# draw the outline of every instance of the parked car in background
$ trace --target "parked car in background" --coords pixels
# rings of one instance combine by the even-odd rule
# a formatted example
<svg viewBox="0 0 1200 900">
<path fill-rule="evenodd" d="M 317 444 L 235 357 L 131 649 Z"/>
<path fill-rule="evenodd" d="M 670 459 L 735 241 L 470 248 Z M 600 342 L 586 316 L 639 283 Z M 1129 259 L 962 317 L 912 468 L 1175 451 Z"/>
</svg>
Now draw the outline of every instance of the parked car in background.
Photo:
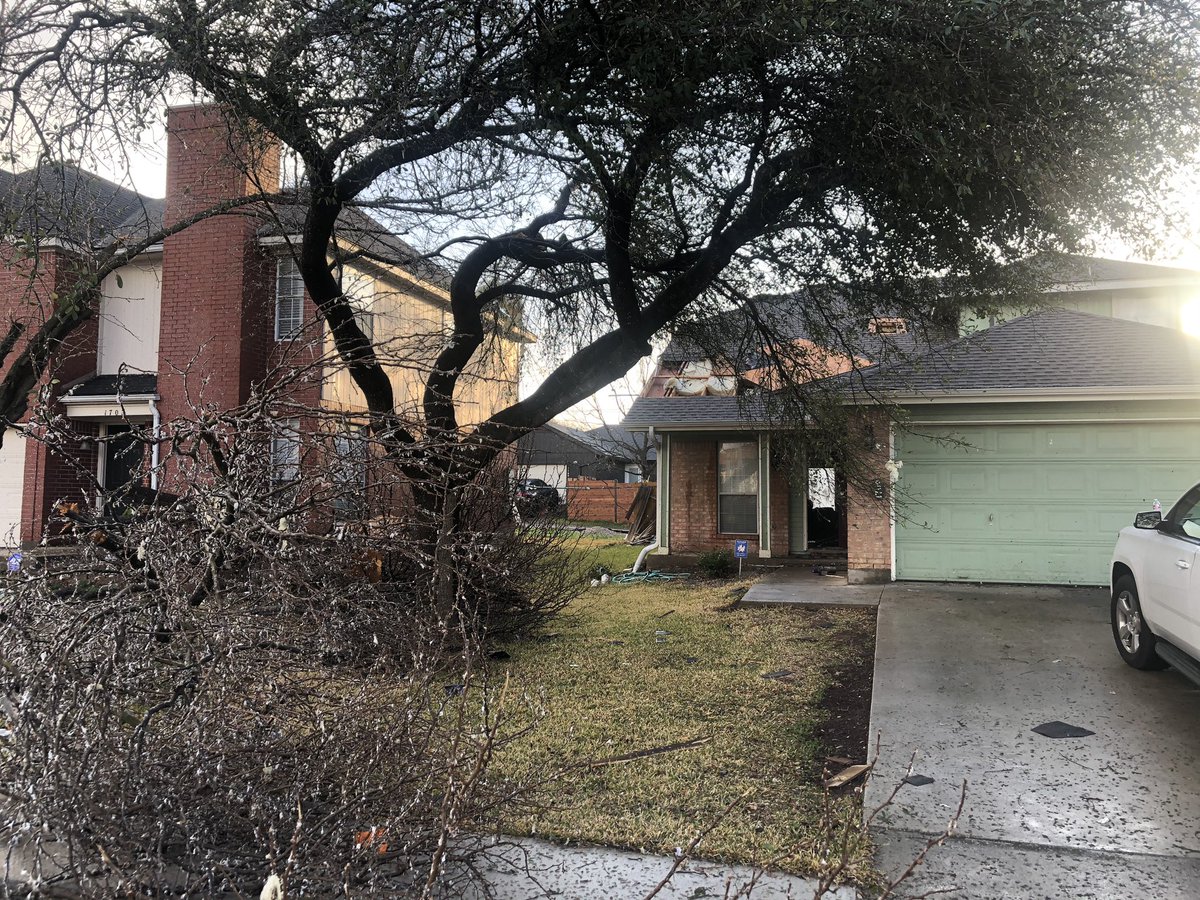
<svg viewBox="0 0 1200 900">
<path fill-rule="evenodd" d="M 1112 562 L 1111 624 L 1118 651 L 1127 664 L 1139 669 L 1156 669 L 1170 665 L 1200 683 L 1200 507 L 1200 483 L 1189 490 L 1164 517 L 1158 509 L 1137 514 L 1133 525 L 1120 530 Z"/>
<path fill-rule="evenodd" d="M 561 498 L 558 490 L 541 479 L 524 479 L 517 482 L 516 499 L 517 507 L 520 512 L 526 515 L 552 513 L 557 512 L 561 504 Z"/>
</svg>

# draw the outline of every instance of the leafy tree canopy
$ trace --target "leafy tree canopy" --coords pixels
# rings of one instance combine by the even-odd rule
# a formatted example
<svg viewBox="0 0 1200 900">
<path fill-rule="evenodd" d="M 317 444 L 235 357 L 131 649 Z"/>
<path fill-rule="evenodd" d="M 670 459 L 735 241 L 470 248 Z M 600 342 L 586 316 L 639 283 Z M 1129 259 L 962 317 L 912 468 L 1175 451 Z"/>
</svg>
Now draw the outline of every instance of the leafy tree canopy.
<svg viewBox="0 0 1200 900">
<path fill-rule="evenodd" d="M 1005 263 L 1043 249 L 1077 249 L 1088 234 L 1108 229 L 1146 237 L 1155 193 L 1195 145 L 1197 44 L 1193 4 L 1184 0 L 790 0 L 533 0 L 371 2 L 366 0 L 23 0 L 6 8 L 0 63 L 6 136 L 53 158 L 116 147 L 160 114 L 162 100 L 189 92 L 220 103 L 249 135 L 257 126 L 281 139 L 303 169 L 303 239 L 297 251 L 306 283 L 380 426 L 402 444 L 439 432 L 465 447 L 471 470 L 525 430 L 546 421 L 622 374 L 649 351 L 651 340 L 735 305 L 754 311 L 754 296 L 821 283 L 837 290 L 794 293 L 794 315 L 834 329 L 883 307 L 925 317 L 955 315 L 944 289 L 973 302 L 993 291 Z M 454 327 L 428 376 L 421 421 L 393 421 L 395 397 L 329 266 L 339 218 L 356 205 L 415 237 L 449 269 Z M 457 427 L 454 401 L 459 375 L 484 347 L 494 315 L 516 299 L 560 362 L 539 389 L 464 435 Z"/>
</svg>

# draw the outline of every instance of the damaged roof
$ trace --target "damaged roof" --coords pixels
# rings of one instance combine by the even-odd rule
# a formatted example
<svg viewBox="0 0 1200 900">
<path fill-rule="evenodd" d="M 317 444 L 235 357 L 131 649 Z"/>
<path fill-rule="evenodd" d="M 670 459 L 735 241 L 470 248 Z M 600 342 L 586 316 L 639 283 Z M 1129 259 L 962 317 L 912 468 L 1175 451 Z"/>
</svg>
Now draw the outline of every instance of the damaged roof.
<svg viewBox="0 0 1200 900">
<path fill-rule="evenodd" d="M 915 359 L 869 367 L 837 377 L 851 390 L 897 394 L 935 395 L 1027 392 L 1129 390 L 1165 391 L 1174 388 L 1200 388 L 1200 339 L 1175 329 L 1059 308 L 1046 308 L 938 347 Z"/>
<path fill-rule="evenodd" d="M 1200 394 L 1200 339 L 1175 329 L 1059 308 L 1047 308 L 942 345 L 914 358 L 862 368 L 821 380 L 820 387 L 840 391 L 849 402 L 868 403 L 878 396 L 906 399 L 960 398 L 967 400 L 992 396 L 1073 394 L 1084 395 L 1187 392 Z M 633 403 L 623 423 L 627 428 L 744 428 L 766 420 L 766 398 L 752 395 L 740 397 L 640 397 Z"/>
</svg>

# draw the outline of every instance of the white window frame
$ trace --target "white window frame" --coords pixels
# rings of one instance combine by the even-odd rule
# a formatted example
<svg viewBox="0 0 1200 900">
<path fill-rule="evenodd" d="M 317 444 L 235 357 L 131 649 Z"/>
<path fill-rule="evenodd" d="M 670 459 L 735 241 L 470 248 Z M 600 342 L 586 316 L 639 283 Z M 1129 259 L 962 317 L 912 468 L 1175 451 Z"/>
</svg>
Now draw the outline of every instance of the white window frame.
<svg viewBox="0 0 1200 900">
<path fill-rule="evenodd" d="M 341 492 L 335 499 L 334 507 L 342 518 L 359 518 L 366 509 L 366 496 L 369 480 L 369 459 L 370 455 L 369 432 L 366 425 L 349 423 L 333 437 L 334 458 L 332 472 L 334 479 L 342 488 L 353 487 L 359 490 L 354 497 Z"/>
<path fill-rule="evenodd" d="M 350 278 L 346 267 L 338 266 L 339 287 L 352 308 L 357 324 L 368 340 L 373 344 L 375 340 L 376 317 L 375 312 L 376 287 L 375 280 L 365 273 L 359 273 L 367 282 L 369 289 L 359 280 Z M 351 283 L 347 284 L 348 279 Z"/>
<path fill-rule="evenodd" d="M 291 256 L 281 258 L 277 261 L 274 324 L 275 341 L 283 341 L 293 339 L 302 329 L 304 322 L 304 283 L 296 262 Z"/>
<path fill-rule="evenodd" d="M 301 446 L 300 418 L 285 418 L 276 420 L 274 432 L 271 437 L 270 458 L 271 482 L 275 485 L 292 484 L 300 478 Z"/>
<path fill-rule="evenodd" d="M 761 488 L 761 475 L 759 461 L 759 446 L 757 440 L 720 440 L 717 445 L 716 483 L 717 499 L 717 514 L 716 525 L 718 534 L 749 535 L 758 535 L 759 523 L 759 496 Z M 754 462 L 755 489 L 753 493 L 739 493 L 722 491 L 721 449 L 728 445 L 745 445 L 751 448 L 751 456 Z M 726 531 L 723 526 L 722 507 L 724 497 L 753 497 L 754 521 L 751 530 Z"/>
</svg>

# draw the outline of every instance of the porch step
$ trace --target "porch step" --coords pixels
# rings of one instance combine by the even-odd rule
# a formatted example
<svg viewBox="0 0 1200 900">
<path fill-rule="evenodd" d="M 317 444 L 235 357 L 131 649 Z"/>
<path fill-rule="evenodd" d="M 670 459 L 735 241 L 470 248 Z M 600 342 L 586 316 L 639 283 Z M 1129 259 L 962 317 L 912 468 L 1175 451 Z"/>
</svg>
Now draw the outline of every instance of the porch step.
<svg viewBox="0 0 1200 900">
<path fill-rule="evenodd" d="M 847 554 L 845 550 L 833 548 L 831 549 L 820 549 L 808 551 L 802 554 L 790 555 L 786 557 L 772 557 L 769 562 L 774 565 L 795 566 L 832 566 L 844 571 L 847 564 Z"/>
</svg>

